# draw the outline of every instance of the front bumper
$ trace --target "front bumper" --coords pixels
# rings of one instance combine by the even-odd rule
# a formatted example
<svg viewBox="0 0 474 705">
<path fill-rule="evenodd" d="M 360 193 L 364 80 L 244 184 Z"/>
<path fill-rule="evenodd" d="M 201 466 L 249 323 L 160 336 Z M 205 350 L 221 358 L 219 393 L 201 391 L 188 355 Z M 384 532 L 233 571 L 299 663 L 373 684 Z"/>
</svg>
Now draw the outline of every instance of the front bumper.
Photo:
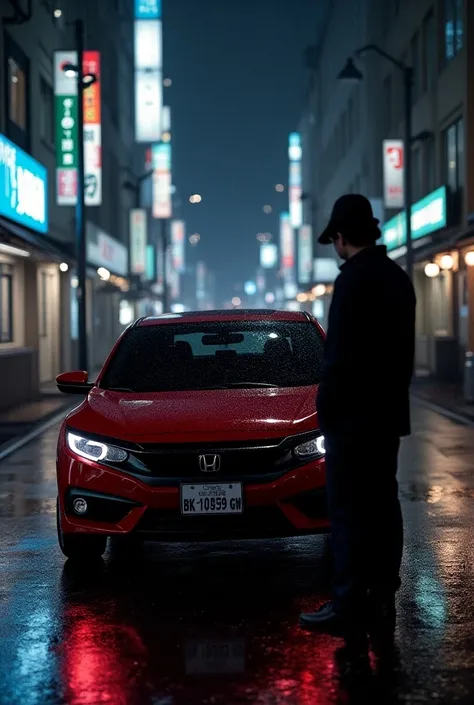
<svg viewBox="0 0 474 705">
<path fill-rule="evenodd" d="M 219 540 L 237 538 L 259 538 L 284 537 L 327 532 L 328 524 L 325 491 L 325 460 L 317 460 L 290 471 L 278 478 L 256 484 L 244 482 L 244 511 L 242 515 L 204 516 L 189 517 L 180 515 L 180 486 L 151 486 L 138 479 L 88 461 L 80 460 L 63 450 L 58 459 L 58 483 L 62 531 L 69 533 L 104 533 L 108 535 L 133 535 L 138 537 L 171 541 Z M 88 505 L 88 514 L 79 516 L 74 513 L 72 503 L 78 497 L 86 498 Z M 216 478 L 214 482 L 223 482 Z"/>
</svg>

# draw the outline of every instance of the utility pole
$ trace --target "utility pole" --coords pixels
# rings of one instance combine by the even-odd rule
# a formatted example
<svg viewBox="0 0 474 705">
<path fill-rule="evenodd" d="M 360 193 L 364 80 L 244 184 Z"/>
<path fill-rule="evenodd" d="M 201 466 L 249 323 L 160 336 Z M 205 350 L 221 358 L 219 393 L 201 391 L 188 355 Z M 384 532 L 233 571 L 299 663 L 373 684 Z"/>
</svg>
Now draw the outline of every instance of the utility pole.
<svg viewBox="0 0 474 705">
<path fill-rule="evenodd" d="M 78 125 L 77 133 L 78 137 L 77 199 L 76 206 L 76 237 L 77 259 L 77 270 L 78 284 L 77 288 L 78 314 L 79 358 L 79 366 L 81 370 L 88 371 L 88 363 L 87 320 L 86 289 L 87 275 L 86 270 L 87 256 L 85 210 L 85 193 L 84 184 L 85 178 L 84 155 L 84 125 L 83 94 L 84 88 L 83 75 L 84 21 L 78 18 L 75 22 L 75 40 L 78 59 L 77 64 L 78 110 L 77 109 Z"/>
</svg>

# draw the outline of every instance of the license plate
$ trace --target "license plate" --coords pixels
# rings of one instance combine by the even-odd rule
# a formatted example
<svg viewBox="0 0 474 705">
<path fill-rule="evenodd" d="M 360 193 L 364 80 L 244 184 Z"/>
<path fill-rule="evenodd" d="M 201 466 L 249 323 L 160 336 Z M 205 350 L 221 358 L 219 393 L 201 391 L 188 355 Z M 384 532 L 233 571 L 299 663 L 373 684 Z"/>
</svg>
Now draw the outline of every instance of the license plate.
<svg viewBox="0 0 474 705">
<path fill-rule="evenodd" d="M 227 641 L 197 641 L 191 640 L 185 643 L 185 649 L 186 675 L 192 675 L 233 674 L 239 674 L 245 672 L 245 645 L 243 640 L 238 639 Z"/>
<path fill-rule="evenodd" d="M 185 484 L 181 485 L 181 513 L 184 515 L 214 515 L 241 514 L 243 511 L 243 492 L 241 483 L 226 483 L 220 484 L 211 483 L 207 484 Z"/>
</svg>

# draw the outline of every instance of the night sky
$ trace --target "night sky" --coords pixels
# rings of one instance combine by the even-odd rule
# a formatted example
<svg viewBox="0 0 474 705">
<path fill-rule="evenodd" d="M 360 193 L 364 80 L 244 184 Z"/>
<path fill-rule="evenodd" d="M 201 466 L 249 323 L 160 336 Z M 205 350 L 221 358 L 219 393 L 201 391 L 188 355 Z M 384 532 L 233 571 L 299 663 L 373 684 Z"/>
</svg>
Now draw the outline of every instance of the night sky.
<svg viewBox="0 0 474 705">
<path fill-rule="evenodd" d="M 263 231 L 278 235 L 278 212 L 287 209 L 287 193 L 277 195 L 273 186 L 279 182 L 287 184 L 287 140 L 289 132 L 296 129 L 302 106 L 307 74 L 303 61 L 304 48 L 317 42 L 321 15 L 327 0 L 164 0 L 163 17 L 165 75 L 173 79 L 173 86 L 165 91 L 165 100 L 172 108 L 174 182 L 182 203 L 179 215 L 185 219 L 188 233 L 201 233 L 201 242 L 193 255 L 206 262 L 218 275 L 219 295 L 231 298 L 233 285 L 254 276 L 258 261 L 257 233 Z M 201 204 L 192 206 L 187 201 L 189 195 L 198 192 L 203 198 Z M 274 209 L 272 215 L 264 215 L 262 208 L 268 202 Z"/>
</svg>

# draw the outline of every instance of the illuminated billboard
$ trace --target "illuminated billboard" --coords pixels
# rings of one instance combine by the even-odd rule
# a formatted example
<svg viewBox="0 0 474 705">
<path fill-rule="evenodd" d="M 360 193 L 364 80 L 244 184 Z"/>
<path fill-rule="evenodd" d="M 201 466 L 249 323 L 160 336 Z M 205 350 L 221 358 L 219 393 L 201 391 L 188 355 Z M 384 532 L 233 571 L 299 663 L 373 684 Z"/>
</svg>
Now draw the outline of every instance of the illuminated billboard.
<svg viewBox="0 0 474 705">
<path fill-rule="evenodd" d="M 276 244 L 272 243 L 262 243 L 260 247 L 260 264 L 262 268 L 267 269 L 271 269 L 277 267 L 278 261 L 278 249 Z"/>
<path fill-rule="evenodd" d="M 171 224 L 171 247 L 173 268 L 179 273 L 184 272 L 185 260 L 185 223 L 181 220 L 173 220 Z"/>
<path fill-rule="evenodd" d="M 289 145 L 288 150 L 289 162 L 289 209 L 291 226 L 296 229 L 300 228 L 303 222 L 302 185 L 302 171 L 301 164 L 302 154 L 301 139 L 299 133 L 291 133 L 289 137 Z"/>
<path fill-rule="evenodd" d="M 298 279 L 299 283 L 305 285 L 311 282 L 313 267 L 313 250 L 312 229 L 310 225 L 305 224 L 300 227 L 298 235 Z"/>
</svg>

